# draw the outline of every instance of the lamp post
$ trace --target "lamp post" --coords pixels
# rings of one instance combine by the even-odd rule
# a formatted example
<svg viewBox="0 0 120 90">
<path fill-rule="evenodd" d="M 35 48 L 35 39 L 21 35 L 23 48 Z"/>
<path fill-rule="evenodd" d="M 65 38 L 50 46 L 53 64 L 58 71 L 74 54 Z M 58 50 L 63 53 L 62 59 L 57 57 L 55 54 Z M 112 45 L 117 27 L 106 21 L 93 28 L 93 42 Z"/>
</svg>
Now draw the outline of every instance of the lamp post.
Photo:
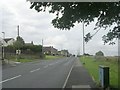
<svg viewBox="0 0 120 90">
<path fill-rule="evenodd" d="M 3 41 L 2 45 L 3 43 L 2 48 L 2 63 L 4 63 L 4 42 L 5 36 L 5 32 L 1 32 L 3 33 Z"/>
</svg>

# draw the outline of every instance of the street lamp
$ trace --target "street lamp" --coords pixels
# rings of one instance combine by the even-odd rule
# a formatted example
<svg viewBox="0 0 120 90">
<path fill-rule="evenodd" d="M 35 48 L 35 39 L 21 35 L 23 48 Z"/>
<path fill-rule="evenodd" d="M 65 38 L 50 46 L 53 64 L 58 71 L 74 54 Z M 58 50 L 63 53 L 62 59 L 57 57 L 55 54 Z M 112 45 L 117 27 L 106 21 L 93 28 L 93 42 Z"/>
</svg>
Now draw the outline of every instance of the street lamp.
<svg viewBox="0 0 120 90">
<path fill-rule="evenodd" d="M 1 32 L 3 33 L 3 41 L 2 45 L 3 43 L 2 48 L 2 61 L 4 61 L 4 42 L 5 36 L 5 32 Z"/>
</svg>

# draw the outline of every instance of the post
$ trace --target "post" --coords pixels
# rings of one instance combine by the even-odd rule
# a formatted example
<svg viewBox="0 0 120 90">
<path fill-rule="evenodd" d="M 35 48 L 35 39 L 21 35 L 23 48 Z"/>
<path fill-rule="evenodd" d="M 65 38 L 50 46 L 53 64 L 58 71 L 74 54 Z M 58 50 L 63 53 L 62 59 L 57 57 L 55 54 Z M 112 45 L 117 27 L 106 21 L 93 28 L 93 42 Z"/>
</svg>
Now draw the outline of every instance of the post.
<svg viewBox="0 0 120 90">
<path fill-rule="evenodd" d="M 4 42 L 5 36 L 5 32 L 1 32 L 3 33 L 3 40 L 2 51 L 2 62 L 4 65 Z"/>
<path fill-rule="evenodd" d="M 16 55 L 16 59 L 18 62 L 19 58 L 19 45 L 17 46 Z M 20 37 L 19 32 L 19 24 L 17 27 L 17 36 L 19 40 L 19 35 Z"/>
<path fill-rule="evenodd" d="M 17 26 L 18 32 L 18 37 L 19 35 L 19 25 Z"/>
<path fill-rule="evenodd" d="M 83 56 L 85 53 L 85 47 L 84 36 L 84 20 L 83 22 Z"/>
<path fill-rule="evenodd" d="M 42 40 L 42 59 L 44 54 L 43 51 L 43 38 Z"/>
</svg>

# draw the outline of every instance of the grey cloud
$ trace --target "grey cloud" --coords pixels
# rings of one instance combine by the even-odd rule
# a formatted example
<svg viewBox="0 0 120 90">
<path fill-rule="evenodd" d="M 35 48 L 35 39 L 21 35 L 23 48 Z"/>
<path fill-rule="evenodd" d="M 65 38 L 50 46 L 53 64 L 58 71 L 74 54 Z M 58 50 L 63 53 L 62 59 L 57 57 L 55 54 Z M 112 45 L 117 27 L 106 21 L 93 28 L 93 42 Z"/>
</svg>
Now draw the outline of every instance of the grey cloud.
<svg viewBox="0 0 120 90">
<path fill-rule="evenodd" d="M 41 44 L 41 40 L 44 39 L 44 45 L 49 46 L 47 45 L 52 45 L 56 48 L 60 50 L 61 49 L 67 49 L 72 53 L 77 54 L 79 51 L 81 55 L 82 53 L 82 44 L 83 40 L 82 35 L 82 23 L 78 24 L 76 22 L 76 26 L 70 30 L 68 31 L 63 31 L 53 27 L 51 23 L 51 21 L 54 17 L 54 15 L 50 14 L 47 12 L 43 13 L 39 13 L 32 9 L 29 9 L 30 5 L 29 3 L 23 0 L 13 0 L 11 1 L 7 0 L 3 2 L 10 2 L 8 3 L 10 4 L 6 4 L 4 10 L 4 17 L 0 18 L 1 20 L 0 21 L 4 23 L 1 24 L 0 22 L 0 26 L 3 25 L 3 28 L 6 34 L 6 37 L 11 37 L 15 38 L 17 35 L 17 25 L 20 25 L 20 34 L 26 42 L 29 42 L 34 41 L 35 44 Z M 88 42 L 85 46 L 86 53 L 95 54 L 96 51 L 102 50 L 105 54 L 106 55 L 117 55 L 117 44 L 113 46 L 105 45 L 103 45 L 103 41 L 102 41 L 101 37 L 108 32 L 108 30 L 104 31 L 106 30 L 101 29 L 99 33 L 94 36 L 93 39 Z M 96 32 L 92 29 L 95 27 L 95 22 L 94 22 L 89 25 L 90 26 L 85 27 L 85 34 L 89 32 L 95 33 L 93 32 Z M 0 35 L 2 35 L 1 32 Z M 4 1 L 0 1 L 2 2 Z M 1 12 L 0 14 L 1 16 Z"/>
</svg>

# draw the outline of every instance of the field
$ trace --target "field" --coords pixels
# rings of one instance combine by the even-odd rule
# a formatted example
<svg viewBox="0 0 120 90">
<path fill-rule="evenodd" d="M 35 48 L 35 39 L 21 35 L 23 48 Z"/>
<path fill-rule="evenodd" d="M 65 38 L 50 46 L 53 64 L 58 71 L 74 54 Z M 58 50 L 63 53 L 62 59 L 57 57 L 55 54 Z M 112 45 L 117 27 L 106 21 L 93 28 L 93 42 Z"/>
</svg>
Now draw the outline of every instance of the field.
<svg viewBox="0 0 120 90">
<path fill-rule="evenodd" d="M 81 57 L 80 60 L 83 64 L 84 62 L 84 65 L 85 67 L 94 79 L 98 86 L 100 82 L 99 81 L 99 65 L 109 66 L 110 70 L 109 68 L 110 78 L 110 87 L 117 88 L 118 86 L 118 61 L 117 57 L 106 57 L 102 60 L 95 60 L 95 58 L 94 57 L 90 57 L 89 55 L 89 57 L 85 56 L 86 57 Z"/>
</svg>

